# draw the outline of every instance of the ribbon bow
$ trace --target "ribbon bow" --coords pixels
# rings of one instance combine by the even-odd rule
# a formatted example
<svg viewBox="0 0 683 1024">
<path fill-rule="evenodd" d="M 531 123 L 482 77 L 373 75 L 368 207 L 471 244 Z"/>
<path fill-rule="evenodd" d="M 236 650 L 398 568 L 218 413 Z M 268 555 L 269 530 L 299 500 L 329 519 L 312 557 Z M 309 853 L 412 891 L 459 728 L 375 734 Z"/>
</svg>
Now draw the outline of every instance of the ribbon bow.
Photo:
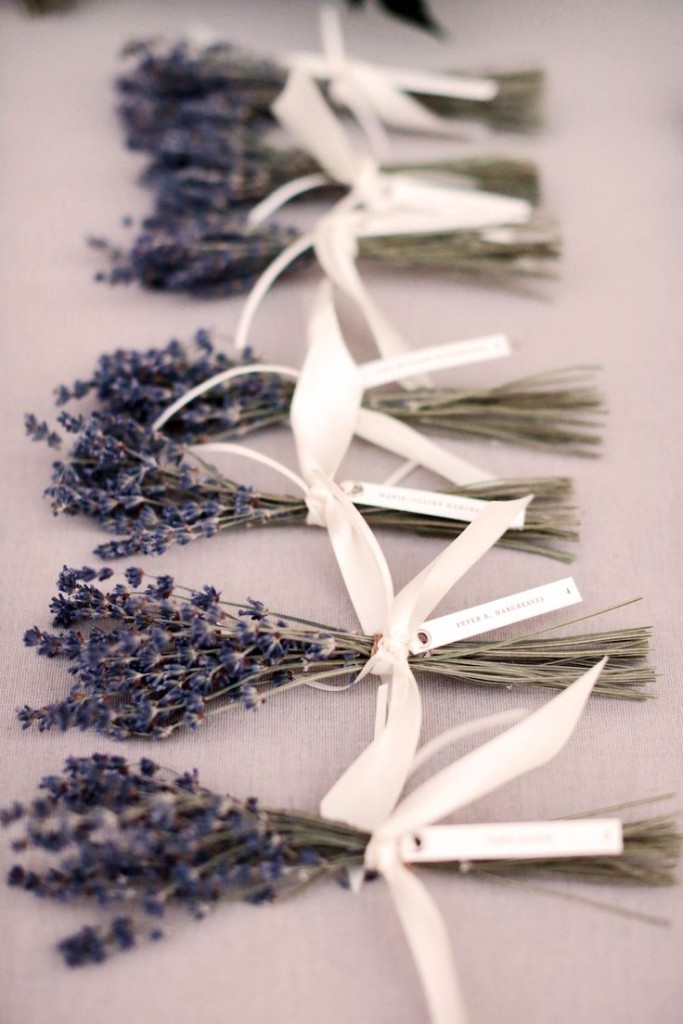
<svg viewBox="0 0 683 1024">
<path fill-rule="evenodd" d="M 447 75 L 386 67 L 381 68 L 367 62 L 349 58 L 346 52 L 339 13 L 327 4 L 320 13 L 322 54 L 293 53 L 285 57 L 285 65 L 302 70 L 317 80 L 328 81 L 330 94 L 334 101 L 348 108 L 369 139 L 376 154 L 387 151 L 390 144 L 384 125 L 410 132 L 463 136 L 463 128 L 427 110 L 409 94 L 420 94 L 479 102 L 490 102 L 497 95 L 499 87 L 494 79 Z"/>
<path fill-rule="evenodd" d="M 480 839 L 482 829 L 505 831 L 505 839 L 521 831 L 527 837 L 539 823 L 509 826 L 470 825 L 442 826 L 432 824 L 552 759 L 570 738 L 606 659 L 602 660 L 561 694 L 511 728 L 452 763 L 391 807 L 368 798 L 368 788 L 375 789 L 377 779 L 371 774 L 357 776 L 350 786 L 348 775 L 344 801 L 335 787 L 321 805 L 323 815 L 358 823 L 372 832 L 365 856 L 365 869 L 380 873 L 387 883 L 423 985 L 432 1024 L 465 1024 L 467 1017 L 452 959 L 448 934 L 441 914 L 422 882 L 407 865 L 421 862 L 489 860 L 512 855 L 507 841 L 500 851 Z M 621 823 L 613 819 L 589 819 L 567 823 L 544 823 L 544 832 L 560 833 L 559 848 L 535 850 L 527 843 L 515 849 L 513 857 L 619 854 L 623 848 Z M 519 712 L 506 712 L 460 726 L 425 746 L 412 761 L 393 765 L 397 798 L 409 775 L 448 743 L 519 717 Z M 376 745 L 388 729 L 380 725 Z"/>
<path fill-rule="evenodd" d="M 473 230 L 527 222 L 532 206 L 523 200 L 495 194 L 479 192 L 401 172 L 383 172 L 369 155 L 356 152 L 341 124 L 311 79 L 301 71 L 293 70 L 272 109 L 282 126 L 319 162 L 327 176 L 315 175 L 291 182 L 271 194 L 251 211 L 249 223 L 258 224 L 296 194 L 333 180 L 347 187 L 348 193 L 308 231 L 281 252 L 258 279 L 247 300 L 236 331 L 236 347 L 246 347 L 251 324 L 263 298 L 284 270 L 304 252 L 313 249 L 327 277 L 357 304 L 372 333 L 380 353 L 386 357 L 405 351 L 408 345 L 367 292 L 356 267 L 358 240 L 363 237 L 438 234 L 458 230 Z"/>
</svg>

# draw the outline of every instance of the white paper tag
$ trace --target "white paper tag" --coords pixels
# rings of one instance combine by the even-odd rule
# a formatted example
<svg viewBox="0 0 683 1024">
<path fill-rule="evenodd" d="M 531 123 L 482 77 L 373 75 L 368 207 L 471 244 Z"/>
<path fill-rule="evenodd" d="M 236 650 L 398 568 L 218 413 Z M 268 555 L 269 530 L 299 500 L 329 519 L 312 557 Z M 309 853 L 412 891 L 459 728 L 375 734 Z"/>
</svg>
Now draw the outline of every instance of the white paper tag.
<svg viewBox="0 0 683 1024">
<path fill-rule="evenodd" d="M 392 68 L 382 68 L 381 72 L 390 84 L 403 91 L 432 96 L 441 96 L 473 101 L 488 102 L 495 98 L 499 91 L 499 85 L 495 80 L 482 77 L 459 77 L 455 75 L 434 75 L 427 72 L 397 70 Z"/>
<path fill-rule="evenodd" d="M 591 819 L 561 821 L 429 826 L 414 831 L 402 837 L 400 850 L 402 859 L 409 863 L 431 862 L 553 858 L 583 856 L 620 855 L 623 851 L 623 829 L 620 819 Z"/>
<path fill-rule="evenodd" d="M 489 503 L 485 500 L 419 489 L 353 481 L 343 481 L 341 487 L 354 504 L 377 507 L 466 522 L 472 522 L 482 510 Z M 523 530 L 525 519 L 524 510 L 512 521 L 511 528 Z"/>
<path fill-rule="evenodd" d="M 360 366 L 361 381 L 365 390 L 419 374 L 505 357 L 511 355 L 511 347 L 508 338 L 501 333 L 407 352 L 397 356 L 369 361 Z"/>
<path fill-rule="evenodd" d="M 410 647 L 411 653 L 416 654 L 493 630 L 507 625 L 525 620 L 581 602 L 582 598 L 572 576 L 561 580 L 454 613 L 427 621 L 420 626 Z"/>
</svg>

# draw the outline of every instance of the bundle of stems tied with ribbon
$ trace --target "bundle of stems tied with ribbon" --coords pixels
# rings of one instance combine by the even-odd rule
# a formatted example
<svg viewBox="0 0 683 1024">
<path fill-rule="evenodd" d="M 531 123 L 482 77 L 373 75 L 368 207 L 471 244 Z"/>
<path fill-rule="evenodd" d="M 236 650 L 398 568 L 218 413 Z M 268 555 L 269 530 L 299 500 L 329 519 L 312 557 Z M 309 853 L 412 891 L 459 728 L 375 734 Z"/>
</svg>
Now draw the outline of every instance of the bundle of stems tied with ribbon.
<svg viewBox="0 0 683 1024">
<path fill-rule="evenodd" d="M 523 161 L 472 156 L 408 166 L 395 161 L 382 123 L 437 134 L 451 131 L 454 119 L 429 113 L 401 86 L 401 79 L 436 89 L 440 76 L 385 71 L 346 59 L 334 11 L 324 13 L 326 48 L 324 57 L 294 56 L 287 67 L 277 68 L 218 45 L 200 51 L 186 43 L 171 49 L 143 43 L 139 69 L 119 82 L 124 98 L 121 109 L 130 146 L 153 153 L 146 177 L 157 197 L 155 210 L 131 249 L 114 246 L 97 237 L 91 243 L 107 252 L 113 266 L 98 277 L 116 282 L 134 279 L 151 288 L 225 294 L 244 291 L 282 249 L 299 238 L 292 228 L 265 225 L 264 209 L 255 219 L 252 206 L 282 188 L 286 199 L 302 196 L 313 188 L 359 195 L 378 174 L 383 188 L 398 193 L 408 190 L 410 202 L 417 203 L 410 229 L 378 230 L 368 223 L 355 237 L 360 255 L 391 266 L 436 269 L 500 279 L 545 275 L 559 253 L 558 232 L 550 217 L 535 209 L 539 192 L 536 169 Z M 441 77 L 443 89 L 472 95 L 475 109 L 505 94 L 503 80 Z M 361 160 L 333 109 L 313 81 L 330 82 L 326 95 L 352 109 L 373 152 Z M 304 78 L 318 97 L 315 111 L 310 98 L 290 117 L 292 83 Z M 286 148 L 268 136 L 273 115 L 299 149 Z M 316 130 L 305 130 L 313 113 Z M 307 254 L 306 245 L 296 254 L 297 261 Z M 266 204 L 270 214 L 282 203 Z"/>
<path fill-rule="evenodd" d="M 309 324 L 310 344 L 302 371 L 273 364 L 238 364 L 187 387 L 212 364 L 201 358 L 186 379 L 183 351 L 171 346 L 170 364 L 162 353 L 138 358 L 131 354 L 104 359 L 95 378 L 59 392 L 60 401 L 97 390 L 103 405 L 86 418 L 62 412 L 59 423 L 77 436 L 67 459 L 54 462 L 53 483 L 47 490 L 55 513 L 86 514 L 120 537 L 95 549 L 104 558 L 161 552 L 174 543 L 186 543 L 236 527 L 317 523 L 311 509 L 311 479 L 307 479 L 300 452 L 310 430 L 306 420 L 297 420 L 296 410 L 315 402 L 327 424 L 323 431 L 329 440 L 324 469 L 334 478 L 354 435 L 409 460 L 382 486 L 363 481 L 345 481 L 369 523 L 455 537 L 486 500 L 535 495 L 527 510 L 500 539 L 507 546 L 568 561 L 572 556 L 561 544 L 576 539 L 577 516 L 568 501 L 572 482 L 567 478 L 499 479 L 432 441 L 410 426 L 405 417 L 380 411 L 382 395 L 374 408 L 362 399 L 367 390 L 394 379 L 424 380 L 423 369 L 465 364 L 477 358 L 493 358 L 508 352 L 507 341 L 499 335 L 356 365 L 347 350 L 327 282 L 320 286 Z M 221 439 L 224 432 L 236 436 L 283 417 L 287 404 L 299 454 L 299 472 L 249 448 Z M 301 496 L 265 493 L 227 478 L 216 463 L 216 457 L 233 456 L 263 463 L 296 485 Z M 454 492 L 427 492 L 393 485 L 414 465 L 424 466 L 458 488 Z M 551 432 L 554 445 L 566 443 L 570 452 L 582 447 L 584 436 L 572 413 Z M 29 415 L 26 425 L 31 436 L 58 448 L 61 438 L 44 423 Z M 227 390 L 241 381 L 236 400 L 220 411 Z M 579 391 L 578 405 L 600 403 L 594 392 Z M 169 387 L 180 396 L 157 413 Z M 507 417 L 505 389 L 489 403 L 501 402 L 502 419 Z M 435 395 L 418 390 L 416 402 L 429 404 Z M 572 390 L 560 394 L 558 404 L 572 404 Z M 298 378 L 294 394 L 281 383 Z M 218 405 L 204 398 L 218 389 Z M 547 420 L 542 416 L 536 432 L 543 434 Z M 445 401 L 457 400 L 457 395 L 440 392 Z M 480 413 L 475 404 L 472 426 Z M 532 386 L 529 405 L 536 404 Z M 558 395 L 545 396 L 552 404 Z"/>
<path fill-rule="evenodd" d="M 10 869 L 8 882 L 44 898 L 93 903 L 113 915 L 106 924 L 90 924 L 59 942 L 59 950 L 70 967 L 101 962 L 115 952 L 162 938 L 177 909 L 199 919 L 220 902 L 242 900 L 261 905 L 294 895 L 324 878 L 350 879 L 354 889 L 379 876 L 386 882 L 413 955 L 433 1024 L 463 1024 L 468 1019 L 452 958 L 448 928 L 420 875 L 425 868 L 520 884 L 536 878 L 647 886 L 671 885 L 681 837 L 668 815 L 623 823 L 612 808 L 587 816 L 539 822 L 434 824 L 554 757 L 570 738 L 601 668 L 600 662 L 539 710 L 510 726 L 521 714 L 506 712 L 459 726 L 418 749 L 416 733 L 398 764 L 382 758 L 382 743 L 389 730 L 378 714 L 371 771 L 361 757 L 323 799 L 320 814 L 263 807 L 253 797 L 243 802 L 201 786 L 196 773 L 170 774 L 145 757 L 135 766 L 119 756 L 103 754 L 67 760 L 63 773 L 43 778 L 37 797 L 27 805 L 16 802 L 0 812 L 0 823 L 18 831 L 12 847 L 27 858 Z M 400 794 L 411 774 L 448 745 L 504 724 L 511 727 L 441 770 L 400 800 Z M 629 910 L 590 899 L 586 902 L 628 914 Z"/>
</svg>

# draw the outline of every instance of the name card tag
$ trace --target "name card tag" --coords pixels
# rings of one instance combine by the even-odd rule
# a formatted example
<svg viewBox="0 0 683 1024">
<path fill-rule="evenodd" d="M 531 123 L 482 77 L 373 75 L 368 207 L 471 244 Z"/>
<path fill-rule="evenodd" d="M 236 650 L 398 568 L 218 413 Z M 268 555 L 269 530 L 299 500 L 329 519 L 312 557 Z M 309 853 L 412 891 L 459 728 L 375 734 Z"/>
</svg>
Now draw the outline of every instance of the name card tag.
<svg viewBox="0 0 683 1024">
<path fill-rule="evenodd" d="M 620 819 L 586 819 L 563 821 L 428 826 L 414 831 L 402 837 L 400 853 L 404 862 L 416 863 L 427 862 L 534 859 L 620 855 L 623 851 L 623 829 Z"/>
<path fill-rule="evenodd" d="M 512 353 L 509 341 L 502 333 L 479 338 L 464 340 L 407 352 L 397 356 L 369 361 L 360 366 L 361 379 L 365 389 L 373 388 L 411 376 L 508 356 Z"/>
<path fill-rule="evenodd" d="M 344 481 L 341 487 L 354 504 L 378 507 L 428 516 L 467 522 L 472 522 L 488 503 L 486 500 L 420 489 L 354 481 Z M 510 528 L 523 530 L 525 521 L 525 514 L 523 509 L 513 521 Z"/>
<path fill-rule="evenodd" d="M 456 641 L 466 639 L 514 623 L 522 621 L 581 602 L 582 597 L 572 576 L 561 580 L 524 591 L 458 612 L 427 621 L 419 627 L 409 649 L 414 654 L 422 653 Z"/>
</svg>

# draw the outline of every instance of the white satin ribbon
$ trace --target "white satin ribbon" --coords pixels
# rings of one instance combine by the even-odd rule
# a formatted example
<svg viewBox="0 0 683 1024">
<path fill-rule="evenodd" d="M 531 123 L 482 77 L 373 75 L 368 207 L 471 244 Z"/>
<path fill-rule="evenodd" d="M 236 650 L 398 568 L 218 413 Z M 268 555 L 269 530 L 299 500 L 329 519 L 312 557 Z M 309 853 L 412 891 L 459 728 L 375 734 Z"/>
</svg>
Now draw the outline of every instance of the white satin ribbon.
<svg viewBox="0 0 683 1024">
<path fill-rule="evenodd" d="M 258 279 L 245 304 L 236 330 L 235 343 L 239 349 L 246 347 L 253 318 L 270 287 L 292 262 L 311 248 L 328 278 L 360 308 L 381 354 L 387 357 L 405 351 L 409 346 L 370 296 L 355 266 L 359 239 L 365 237 L 423 235 L 496 227 L 527 222 L 533 208 L 525 200 L 439 183 L 412 173 L 382 171 L 373 158 L 354 149 L 344 129 L 312 80 L 301 71 L 293 70 L 272 109 L 285 130 L 316 159 L 329 178 L 349 188 L 348 193 L 307 232 L 282 251 Z M 317 176 L 308 176 L 298 182 L 288 183 L 253 209 L 248 220 L 255 226 L 292 196 L 321 183 Z M 404 382 L 404 386 L 424 386 L 424 379 Z"/>
<path fill-rule="evenodd" d="M 169 406 L 153 423 L 152 429 L 161 430 L 177 412 L 213 388 L 245 375 L 260 373 L 272 373 L 299 381 L 293 408 L 299 411 L 304 404 L 311 410 L 309 417 L 320 424 L 325 438 L 322 464 L 326 474 L 334 478 L 353 435 L 433 471 L 455 485 L 465 485 L 494 479 L 491 473 L 458 457 L 391 416 L 360 408 L 366 384 L 364 365 L 355 364 L 348 353 L 333 304 L 329 284 L 323 283 L 318 290 L 308 326 L 309 344 L 303 372 L 277 364 L 256 364 L 235 367 L 222 371 L 188 391 Z M 217 442 L 210 447 L 199 445 L 193 447 L 194 452 L 234 452 L 236 446 Z M 293 424 L 295 432 L 304 437 L 312 431 L 307 419 L 298 426 Z M 291 470 L 270 459 L 268 464 L 291 478 Z M 375 374 L 379 360 L 368 365 Z M 453 361 L 457 363 L 458 351 L 452 348 Z M 447 359 L 441 361 L 444 368 L 449 364 Z M 382 383 L 388 382 L 389 377 L 383 376 Z M 243 449 L 238 454 L 251 450 Z"/>
<path fill-rule="evenodd" d="M 465 860 L 448 827 L 432 824 L 554 758 L 571 736 L 606 660 L 602 660 L 557 697 L 506 731 L 438 772 L 386 813 L 367 799 L 367 785 L 373 785 L 373 777 L 357 778 L 344 806 L 338 802 L 324 802 L 321 813 L 366 827 L 372 834 L 365 856 L 366 869 L 380 873 L 387 883 L 422 982 L 432 1024 L 466 1024 L 467 1016 L 452 958 L 448 933 L 439 910 L 423 883 L 409 867 L 417 829 L 422 840 L 443 830 L 449 835 L 439 843 L 444 855 L 432 858 L 450 861 Z M 510 721 L 510 711 L 452 729 L 445 738 L 451 742 L 474 732 Z M 426 757 L 417 756 L 411 765 L 394 764 L 395 777 L 402 777 L 399 792 L 411 772 L 445 744 L 440 738 L 430 745 Z"/>
<path fill-rule="evenodd" d="M 384 125 L 404 131 L 461 137 L 465 134 L 462 127 L 427 110 L 409 94 L 420 94 L 486 103 L 494 99 L 500 89 L 494 79 L 459 76 L 377 66 L 370 63 L 349 58 L 346 54 L 338 11 L 326 4 L 321 11 L 322 54 L 294 53 L 285 56 L 284 62 L 288 67 L 302 70 L 316 79 L 329 82 L 330 95 L 334 101 L 348 108 L 368 137 L 376 154 L 387 152 L 390 144 Z"/>
</svg>

